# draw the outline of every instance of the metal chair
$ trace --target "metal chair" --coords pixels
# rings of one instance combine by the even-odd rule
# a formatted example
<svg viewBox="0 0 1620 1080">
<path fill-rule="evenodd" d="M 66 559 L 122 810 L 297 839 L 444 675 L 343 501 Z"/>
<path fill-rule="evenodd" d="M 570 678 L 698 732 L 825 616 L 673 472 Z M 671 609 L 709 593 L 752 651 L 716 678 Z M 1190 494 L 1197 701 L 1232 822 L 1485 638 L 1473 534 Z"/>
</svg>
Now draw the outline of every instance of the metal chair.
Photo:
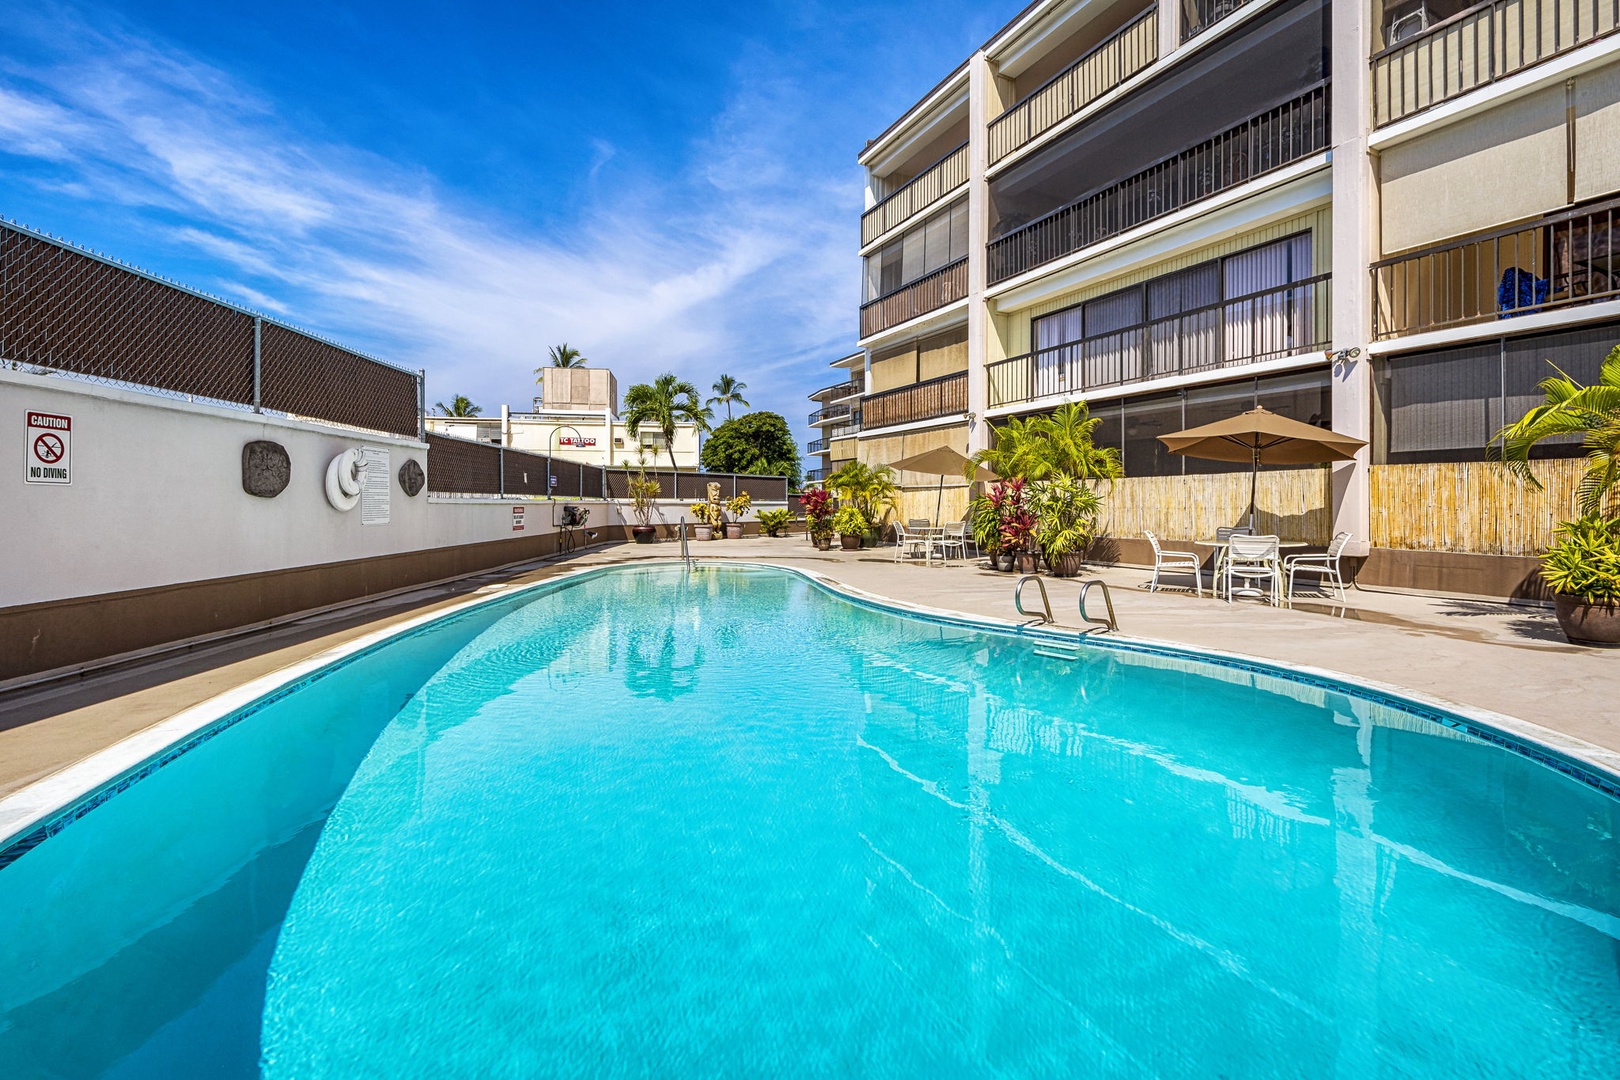
<svg viewBox="0 0 1620 1080">
<path fill-rule="evenodd" d="M 943 534 L 933 537 L 933 547 L 938 550 L 943 562 L 948 562 L 952 551 L 956 552 L 959 558 L 966 560 L 967 528 L 965 522 L 955 522 L 945 526 Z"/>
<path fill-rule="evenodd" d="M 1330 582 L 1336 589 L 1340 604 L 1347 600 L 1346 586 L 1343 579 L 1340 562 L 1343 551 L 1352 537 L 1352 532 L 1342 531 L 1334 536 L 1325 553 L 1293 555 L 1284 559 L 1284 570 L 1287 575 L 1288 600 L 1293 601 L 1296 573 L 1302 572 L 1319 576 L 1324 584 Z"/>
<path fill-rule="evenodd" d="M 1234 578 L 1242 579 L 1250 588 L 1256 582 L 1265 581 L 1269 583 L 1271 602 L 1275 605 L 1280 603 L 1282 574 L 1279 558 L 1280 538 L 1274 535 L 1257 536 L 1245 534 L 1235 534 L 1230 538 L 1223 570 L 1224 592 L 1228 604 L 1233 600 Z"/>
<path fill-rule="evenodd" d="M 1144 534 L 1150 542 L 1154 556 L 1153 576 L 1150 585 L 1150 592 L 1157 592 L 1161 571 L 1176 573 L 1189 573 L 1193 579 L 1196 594 L 1201 597 L 1201 577 L 1202 559 L 1197 553 L 1162 549 L 1158 538 L 1153 532 L 1144 530 Z"/>
<path fill-rule="evenodd" d="M 924 534 L 918 534 L 910 532 L 907 527 L 896 521 L 894 525 L 896 536 L 896 543 L 894 561 L 898 563 L 915 551 L 921 551 L 926 559 L 930 549 L 928 537 Z"/>
<path fill-rule="evenodd" d="M 1225 545 L 1233 535 L 1253 535 L 1253 529 L 1248 526 L 1232 526 L 1230 527 L 1217 527 L 1216 535 L 1217 548 L 1213 567 L 1212 586 L 1218 594 L 1219 590 L 1219 582 L 1224 569 L 1224 564 L 1227 552 Z"/>
</svg>

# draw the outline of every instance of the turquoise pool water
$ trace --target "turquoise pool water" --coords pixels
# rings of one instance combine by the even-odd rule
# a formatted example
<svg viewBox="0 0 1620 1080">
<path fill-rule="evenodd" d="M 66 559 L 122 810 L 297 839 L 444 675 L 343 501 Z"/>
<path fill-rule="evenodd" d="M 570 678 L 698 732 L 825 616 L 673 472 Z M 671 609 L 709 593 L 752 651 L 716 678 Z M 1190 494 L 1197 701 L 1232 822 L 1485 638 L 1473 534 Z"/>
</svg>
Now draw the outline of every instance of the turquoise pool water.
<svg viewBox="0 0 1620 1080">
<path fill-rule="evenodd" d="M 462 616 L 349 663 L 253 714 L 123 791 L 0 870 L 0 1074 L 9 1078 L 231 1076 L 280 1078 L 642 1076 L 1613 1077 L 1620 1052 L 1620 807 L 1605 795 L 1528 759 L 1352 694 L 1171 656 L 1088 648 L 1076 659 L 1038 655 L 1030 640 L 857 607 L 783 571 L 615 570 Z"/>
</svg>

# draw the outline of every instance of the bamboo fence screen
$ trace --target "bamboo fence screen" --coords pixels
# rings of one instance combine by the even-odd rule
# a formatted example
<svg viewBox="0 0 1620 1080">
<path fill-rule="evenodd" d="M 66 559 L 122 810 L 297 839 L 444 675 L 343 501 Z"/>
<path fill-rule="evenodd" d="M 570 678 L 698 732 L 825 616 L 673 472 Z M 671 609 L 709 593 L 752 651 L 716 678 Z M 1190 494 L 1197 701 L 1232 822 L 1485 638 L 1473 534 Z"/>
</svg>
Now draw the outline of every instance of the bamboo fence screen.
<svg viewBox="0 0 1620 1080">
<path fill-rule="evenodd" d="M 1535 474 L 1544 486 L 1540 491 L 1518 481 L 1495 462 L 1405 464 L 1374 466 L 1370 474 L 1373 545 L 1381 547 L 1518 556 L 1538 556 L 1552 540 L 1557 523 L 1576 516 L 1575 488 L 1586 465 L 1585 459 L 1554 459 L 1534 463 Z"/>
</svg>

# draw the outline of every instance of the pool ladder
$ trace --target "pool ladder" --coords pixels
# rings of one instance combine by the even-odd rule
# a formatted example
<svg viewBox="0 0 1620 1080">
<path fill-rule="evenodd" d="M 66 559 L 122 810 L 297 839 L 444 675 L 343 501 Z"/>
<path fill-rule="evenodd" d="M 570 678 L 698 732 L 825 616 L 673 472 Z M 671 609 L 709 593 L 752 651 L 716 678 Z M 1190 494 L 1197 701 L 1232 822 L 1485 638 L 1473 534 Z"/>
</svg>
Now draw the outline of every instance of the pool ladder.
<svg viewBox="0 0 1620 1080">
<path fill-rule="evenodd" d="M 692 559 L 689 552 L 686 520 L 684 515 L 680 518 L 679 530 L 681 549 L 681 557 L 689 573 L 693 567 Z"/>
<path fill-rule="evenodd" d="M 1100 627 L 1107 632 L 1118 632 L 1118 622 L 1111 600 L 1111 595 L 1107 583 L 1098 577 L 1080 582 L 1078 605 L 1079 614 L 1083 623 Z M 1020 576 L 1015 586 L 1015 607 L 1019 614 L 1024 615 L 1045 624 L 1051 624 L 1055 622 L 1049 597 L 1042 578 L 1034 573 Z M 1090 616 L 1087 609 L 1087 600 L 1092 588 L 1100 588 L 1107 613 L 1105 617 L 1099 618 Z M 1033 580 L 1039 591 L 1042 609 L 1034 612 L 1026 609 L 1022 601 L 1022 594 L 1026 585 Z"/>
</svg>

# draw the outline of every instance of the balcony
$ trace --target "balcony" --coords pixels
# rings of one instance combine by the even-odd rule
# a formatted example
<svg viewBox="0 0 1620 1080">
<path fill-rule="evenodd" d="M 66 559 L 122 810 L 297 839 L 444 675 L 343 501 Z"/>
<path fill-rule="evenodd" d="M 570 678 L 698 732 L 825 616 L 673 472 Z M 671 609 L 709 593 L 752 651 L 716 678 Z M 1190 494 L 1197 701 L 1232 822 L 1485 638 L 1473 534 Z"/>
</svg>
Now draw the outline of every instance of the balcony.
<svg viewBox="0 0 1620 1080">
<path fill-rule="evenodd" d="M 1213 26 L 1250 2 L 1252 0 L 1183 0 L 1184 23 L 1181 30 L 1180 40 L 1185 43 Z"/>
<path fill-rule="evenodd" d="M 967 258 L 963 258 L 873 301 L 863 304 L 860 310 L 860 336 L 864 338 L 966 297 L 968 292 Z"/>
<path fill-rule="evenodd" d="M 998 283 L 1325 150 L 1328 144 L 1329 87 L 1322 83 L 1292 101 L 1254 116 L 1214 137 L 1171 156 L 1122 181 L 1070 203 L 992 242 L 988 247 L 989 283 Z"/>
<path fill-rule="evenodd" d="M 1157 8 L 1150 7 L 1133 18 L 1130 22 L 990 123 L 988 131 L 989 161 L 994 165 L 1083 109 L 1157 60 Z"/>
<path fill-rule="evenodd" d="M 850 416 L 853 408 L 848 404 L 828 406 L 809 415 L 809 426 L 820 426 L 835 420 L 843 419 Z"/>
<path fill-rule="evenodd" d="M 1033 352 L 988 365 L 990 407 L 1014 405 L 1051 397 L 1081 395 L 1093 390 L 1236 367 L 1328 348 L 1330 319 L 1330 275 L 1321 275 L 1131 326 L 1106 335 Z"/>
<path fill-rule="evenodd" d="M 1372 264 L 1376 339 L 1493 321 L 1620 298 L 1620 198 L 1611 198 L 1595 205 L 1550 215 L 1541 220 L 1474 234 L 1442 244 L 1405 253 Z"/>
<path fill-rule="evenodd" d="M 1416 36 L 1389 46 L 1372 57 L 1373 124 L 1377 128 L 1423 111 L 1620 30 L 1620 12 L 1611 0 L 1486 0 L 1441 21 Z"/>
<path fill-rule="evenodd" d="M 862 214 L 861 243 L 863 247 L 904 223 L 968 181 L 968 144 L 964 143 Z"/>
<path fill-rule="evenodd" d="M 806 453 L 809 455 L 817 455 L 828 452 L 829 446 L 829 439 L 824 438 L 811 441 L 806 444 Z"/>
<path fill-rule="evenodd" d="M 804 483 L 808 484 L 822 482 L 834 471 L 828 467 L 821 467 L 815 469 L 807 470 L 804 475 Z"/>
<path fill-rule="evenodd" d="M 865 399 L 863 411 L 867 430 L 967 413 L 967 373 L 959 373 L 929 380 L 894 390 L 872 395 Z"/>
<path fill-rule="evenodd" d="M 861 431 L 862 412 L 858 410 L 852 412 L 850 423 L 832 427 L 824 428 L 824 437 L 830 443 L 843 439 L 853 437 Z"/>
</svg>

